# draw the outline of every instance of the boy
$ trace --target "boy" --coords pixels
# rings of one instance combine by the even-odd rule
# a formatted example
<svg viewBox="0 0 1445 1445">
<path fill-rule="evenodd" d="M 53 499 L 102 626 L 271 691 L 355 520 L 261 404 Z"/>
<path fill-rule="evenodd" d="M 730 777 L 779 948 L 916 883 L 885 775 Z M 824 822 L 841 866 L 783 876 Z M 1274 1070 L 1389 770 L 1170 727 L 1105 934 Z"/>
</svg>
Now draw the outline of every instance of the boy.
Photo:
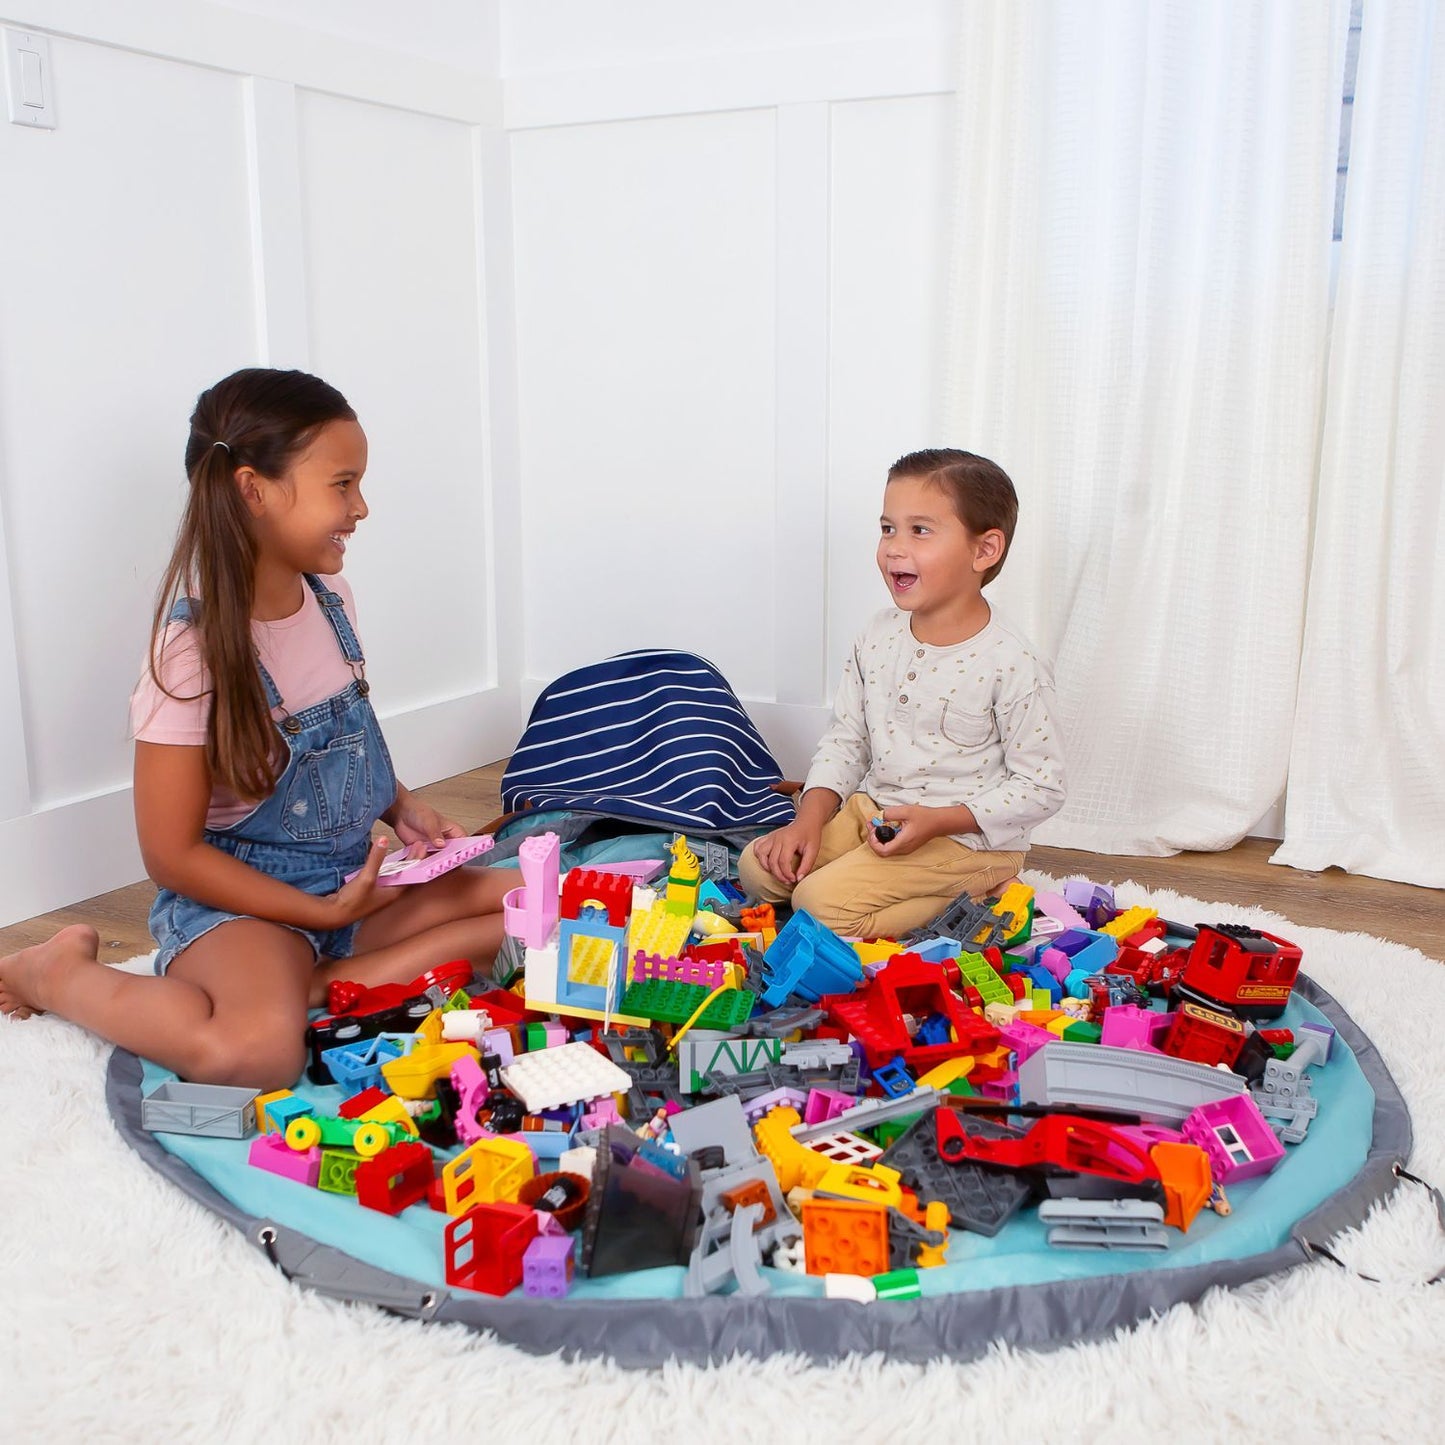
<svg viewBox="0 0 1445 1445">
<path fill-rule="evenodd" d="M 1021 869 L 1031 829 L 1063 806 L 1063 757 L 1052 713 L 1052 674 L 1028 642 L 994 613 L 980 590 L 1000 572 L 1016 526 L 1018 502 L 1010 479 L 995 463 L 958 449 L 912 452 L 889 470 L 876 560 L 894 601 L 860 633 L 844 669 L 832 721 L 813 758 L 795 820 L 747 846 L 740 863 L 741 882 L 748 894 L 774 903 L 787 900 L 844 936 L 891 937 L 928 922 L 964 891 L 976 899 L 992 895 Z"/>
</svg>

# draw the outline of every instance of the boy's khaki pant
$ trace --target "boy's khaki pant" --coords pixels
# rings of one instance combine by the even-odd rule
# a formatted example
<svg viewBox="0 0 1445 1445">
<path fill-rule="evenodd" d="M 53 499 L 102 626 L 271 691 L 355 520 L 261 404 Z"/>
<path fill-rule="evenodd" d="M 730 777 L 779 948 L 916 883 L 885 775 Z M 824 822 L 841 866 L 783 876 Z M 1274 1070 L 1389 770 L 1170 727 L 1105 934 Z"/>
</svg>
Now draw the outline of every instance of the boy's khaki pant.
<svg viewBox="0 0 1445 1445">
<path fill-rule="evenodd" d="M 929 922 L 964 891 L 976 900 L 986 897 L 1018 873 L 1026 857 L 1023 852 L 973 850 L 948 837 L 933 839 L 906 855 L 880 859 L 870 850 L 865 838 L 870 822 L 881 810 L 873 800 L 862 793 L 851 796 L 822 830 L 819 854 L 810 872 L 792 889 L 757 863 L 752 843 L 742 852 L 739 869 L 740 883 L 749 896 L 775 903 L 789 901 L 841 936 L 870 938 L 893 937 Z"/>
</svg>

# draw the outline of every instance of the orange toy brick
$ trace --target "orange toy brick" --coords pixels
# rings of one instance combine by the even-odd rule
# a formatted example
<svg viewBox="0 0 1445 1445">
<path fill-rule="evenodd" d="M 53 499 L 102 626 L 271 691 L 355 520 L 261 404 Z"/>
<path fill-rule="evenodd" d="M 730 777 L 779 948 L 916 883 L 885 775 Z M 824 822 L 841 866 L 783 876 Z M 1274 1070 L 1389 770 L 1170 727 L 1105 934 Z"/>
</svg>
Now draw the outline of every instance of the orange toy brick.
<svg viewBox="0 0 1445 1445">
<path fill-rule="evenodd" d="M 890 1265 L 887 1208 L 880 1204 L 816 1198 L 805 1201 L 802 1207 L 806 1273 L 813 1275 L 840 1273 L 871 1277 L 888 1271 Z"/>
</svg>

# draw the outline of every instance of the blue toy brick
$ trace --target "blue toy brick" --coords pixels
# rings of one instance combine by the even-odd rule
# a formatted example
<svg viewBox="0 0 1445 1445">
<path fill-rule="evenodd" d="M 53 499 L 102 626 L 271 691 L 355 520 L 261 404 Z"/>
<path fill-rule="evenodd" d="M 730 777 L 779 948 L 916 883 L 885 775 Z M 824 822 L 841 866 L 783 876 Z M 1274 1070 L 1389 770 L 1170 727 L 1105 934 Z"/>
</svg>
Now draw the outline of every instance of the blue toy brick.
<svg viewBox="0 0 1445 1445">
<path fill-rule="evenodd" d="M 797 911 L 777 935 L 764 957 L 762 1002 L 769 1007 L 777 1007 L 793 994 L 811 1003 L 828 994 L 853 992 L 864 977 L 862 965 L 854 949 L 804 911 Z"/>
<path fill-rule="evenodd" d="M 358 1040 L 322 1051 L 322 1058 L 331 1072 L 332 1077 L 345 1096 L 349 1098 L 373 1086 L 384 1086 L 381 1065 L 401 1056 L 402 1048 L 382 1035 L 371 1038 Z"/>
<path fill-rule="evenodd" d="M 898 1099 L 913 1093 L 916 1082 L 900 1055 L 879 1068 L 873 1071 L 872 1078 L 890 1099 Z"/>
<path fill-rule="evenodd" d="M 315 1112 L 316 1106 L 309 1101 L 294 1095 L 268 1102 L 264 1108 L 272 1130 L 283 1136 L 291 1120 L 304 1115 L 309 1115 Z"/>
</svg>

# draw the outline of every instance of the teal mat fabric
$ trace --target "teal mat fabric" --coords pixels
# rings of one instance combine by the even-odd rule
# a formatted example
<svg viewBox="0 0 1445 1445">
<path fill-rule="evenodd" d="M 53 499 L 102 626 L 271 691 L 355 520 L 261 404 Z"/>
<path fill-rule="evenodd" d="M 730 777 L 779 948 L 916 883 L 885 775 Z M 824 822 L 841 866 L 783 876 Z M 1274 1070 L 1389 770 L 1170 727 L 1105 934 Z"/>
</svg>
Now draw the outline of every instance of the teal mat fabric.
<svg viewBox="0 0 1445 1445">
<path fill-rule="evenodd" d="M 1170 1229 L 1167 1251 L 1119 1252 L 1049 1248 L 1035 1210 L 1027 1209 L 992 1238 L 951 1230 L 947 1265 L 919 1272 L 924 1297 L 993 1290 L 998 1287 L 1195 1267 L 1264 1253 L 1286 1244 L 1295 1223 L 1353 1180 L 1363 1167 L 1371 1145 L 1376 1095 L 1349 1046 L 1337 1037 L 1330 1063 L 1310 1069 L 1319 1112 L 1302 1144 L 1287 1147 L 1285 1158 L 1272 1174 L 1227 1189 L 1234 1212 L 1225 1219 L 1203 1210 L 1187 1234 Z M 361 1207 L 352 1198 L 329 1195 L 248 1165 L 249 1142 L 156 1135 L 158 1141 L 246 1214 L 279 1222 L 374 1266 L 431 1285 L 444 1285 L 443 1236 L 448 1217 L 417 1204 L 395 1219 Z M 675 1266 L 589 1281 L 579 1274 L 568 1300 L 675 1299 L 682 1295 L 683 1268 Z M 775 1297 L 821 1297 L 822 1279 L 766 1270 Z M 1328 1021 L 1323 1013 L 1296 994 L 1278 1027 Z M 295 1091 L 333 1114 L 342 1096 L 337 1089 L 301 1083 Z M 173 1075 L 146 1062 L 141 1091 L 147 1093 Z"/>
</svg>

